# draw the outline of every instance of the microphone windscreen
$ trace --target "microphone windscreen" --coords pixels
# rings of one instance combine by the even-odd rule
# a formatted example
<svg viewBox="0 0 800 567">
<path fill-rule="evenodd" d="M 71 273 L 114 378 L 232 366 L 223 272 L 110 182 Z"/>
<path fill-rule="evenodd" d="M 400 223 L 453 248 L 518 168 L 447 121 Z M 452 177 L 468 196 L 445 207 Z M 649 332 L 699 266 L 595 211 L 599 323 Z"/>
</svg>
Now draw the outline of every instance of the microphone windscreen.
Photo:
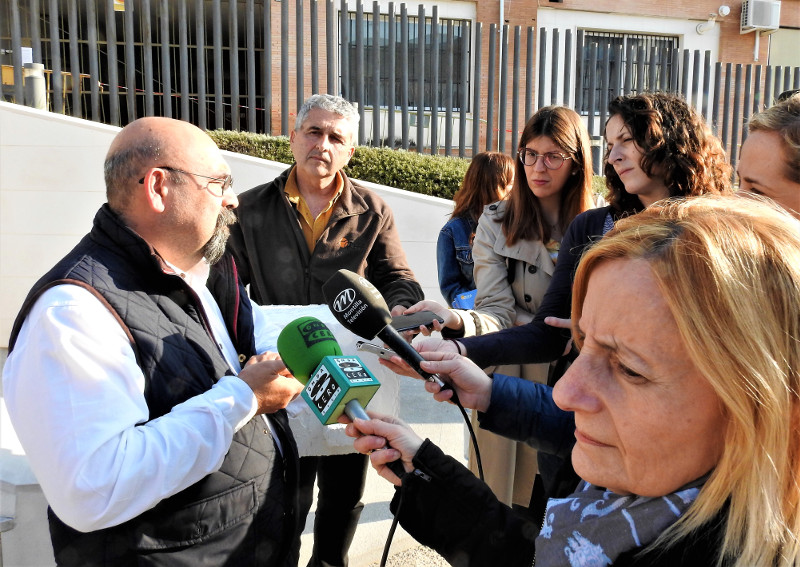
<svg viewBox="0 0 800 567">
<path fill-rule="evenodd" d="M 323 322 L 316 318 L 307 316 L 296 319 L 286 325 L 279 335 L 277 342 L 278 352 L 289 370 L 299 381 L 305 384 L 325 356 L 337 356 L 342 354 L 339 344 L 331 331 Z"/>
<path fill-rule="evenodd" d="M 341 269 L 329 278 L 322 286 L 323 295 L 334 317 L 347 329 L 355 334 L 367 339 L 372 339 L 385 327 L 391 323 L 391 316 L 388 306 L 380 293 L 370 282 L 352 271 Z"/>
</svg>

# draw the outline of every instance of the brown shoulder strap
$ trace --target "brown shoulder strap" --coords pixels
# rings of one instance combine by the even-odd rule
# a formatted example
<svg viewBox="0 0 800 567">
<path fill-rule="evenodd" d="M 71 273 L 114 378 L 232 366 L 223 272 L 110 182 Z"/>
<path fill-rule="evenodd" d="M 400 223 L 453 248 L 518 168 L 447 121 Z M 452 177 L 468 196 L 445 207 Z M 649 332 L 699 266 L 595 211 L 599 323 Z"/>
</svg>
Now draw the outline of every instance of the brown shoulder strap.
<svg viewBox="0 0 800 567">
<path fill-rule="evenodd" d="M 42 294 L 49 289 L 58 285 L 75 285 L 87 290 L 95 296 L 108 310 L 117 321 L 123 329 L 136 355 L 137 361 L 139 361 L 139 357 L 135 341 L 128 327 L 114 308 L 94 287 L 82 281 L 71 279 L 60 279 L 48 283 L 26 299 L 20 311 L 14 324 L 9 342 L 8 353 L 10 354 L 14 347 L 18 335 L 23 323 L 29 312 L 35 303 Z"/>
</svg>

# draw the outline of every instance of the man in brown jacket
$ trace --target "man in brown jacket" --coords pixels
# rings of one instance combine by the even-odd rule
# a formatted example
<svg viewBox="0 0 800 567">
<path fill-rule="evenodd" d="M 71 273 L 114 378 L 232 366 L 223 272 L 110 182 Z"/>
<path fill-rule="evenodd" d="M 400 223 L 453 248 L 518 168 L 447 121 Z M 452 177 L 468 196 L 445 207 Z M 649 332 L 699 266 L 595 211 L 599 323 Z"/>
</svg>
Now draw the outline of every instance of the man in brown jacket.
<svg viewBox="0 0 800 567">
<path fill-rule="evenodd" d="M 325 303 L 321 285 L 339 269 L 348 269 L 364 276 L 380 291 L 395 314 L 424 298 L 422 290 L 408 266 L 390 209 L 383 200 L 371 191 L 353 182 L 341 171 L 353 154 L 359 116 L 355 107 L 344 99 L 330 95 L 312 95 L 301 107 L 289 139 L 296 164 L 275 179 L 239 195 L 238 224 L 232 226 L 229 244 L 253 300 L 262 305 L 304 305 Z M 309 566 L 347 566 L 347 554 L 363 505 L 360 501 L 366 476 L 367 458 L 357 453 L 344 455 L 307 456 L 300 459 L 300 517 L 304 518 L 311 506 L 315 477 L 319 486 L 314 535 L 314 549 Z"/>
</svg>

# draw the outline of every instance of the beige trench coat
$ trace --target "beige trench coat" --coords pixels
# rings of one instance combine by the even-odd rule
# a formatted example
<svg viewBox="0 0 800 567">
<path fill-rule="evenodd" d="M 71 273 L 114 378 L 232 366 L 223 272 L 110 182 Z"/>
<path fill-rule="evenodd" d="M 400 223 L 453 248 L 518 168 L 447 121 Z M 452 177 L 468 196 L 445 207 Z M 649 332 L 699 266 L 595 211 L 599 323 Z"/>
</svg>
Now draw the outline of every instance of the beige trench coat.
<svg viewBox="0 0 800 567">
<path fill-rule="evenodd" d="M 456 310 L 464 325 L 464 336 L 471 336 L 492 332 L 531 321 L 550 282 L 554 269 L 554 263 L 542 241 L 520 241 L 508 247 L 500 223 L 495 221 L 502 217 L 506 203 L 500 202 L 486 207 L 479 221 L 473 245 L 474 276 L 477 287 L 475 310 Z M 472 419 L 480 450 L 485 479 L 498 498 L 508 505 L 517 504 L 525 507 L 529 505 L 537 467 L 535 451 L 525 444 L 516 442 L 480 429 L 477 424 L 477 415 L 474 411 Z M 547 381 L 550 364 L 501 365 L 487 370 L 543 383 Z M 477 475 L 477 464 L 470 444 L 470 467 Z M 509 284 L 509 259 L 513 259 L 513 283 Z"/>
</svg>

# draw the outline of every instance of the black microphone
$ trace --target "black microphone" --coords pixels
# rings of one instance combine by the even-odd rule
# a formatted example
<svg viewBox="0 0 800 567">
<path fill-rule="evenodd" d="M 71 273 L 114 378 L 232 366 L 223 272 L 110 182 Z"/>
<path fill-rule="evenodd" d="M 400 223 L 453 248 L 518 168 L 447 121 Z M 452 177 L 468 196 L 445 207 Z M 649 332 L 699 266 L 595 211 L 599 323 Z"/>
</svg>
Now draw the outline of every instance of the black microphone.
<svg viewBox="0 0 800 567">
<path fill-rule="evenodd" d="M 451 389 L 449 385 L 443 382 L 438 375 L 429 373 L 420 367 L 420 362 L 425 360 L 391 325 L 391 316 L 388 306 L 379 291 L 366 279 L 351 271 L 340 269 L 323 284 L 322 289 L 326 302 L 337 320 L 346 328 L 355 334 L 369 340 L 378 337 L 393 350 L 420 375 L 429 381 L 435 382 L 443 389 Z M 458 401 L 454 391 L 452 401 Z"/>
</svg>

